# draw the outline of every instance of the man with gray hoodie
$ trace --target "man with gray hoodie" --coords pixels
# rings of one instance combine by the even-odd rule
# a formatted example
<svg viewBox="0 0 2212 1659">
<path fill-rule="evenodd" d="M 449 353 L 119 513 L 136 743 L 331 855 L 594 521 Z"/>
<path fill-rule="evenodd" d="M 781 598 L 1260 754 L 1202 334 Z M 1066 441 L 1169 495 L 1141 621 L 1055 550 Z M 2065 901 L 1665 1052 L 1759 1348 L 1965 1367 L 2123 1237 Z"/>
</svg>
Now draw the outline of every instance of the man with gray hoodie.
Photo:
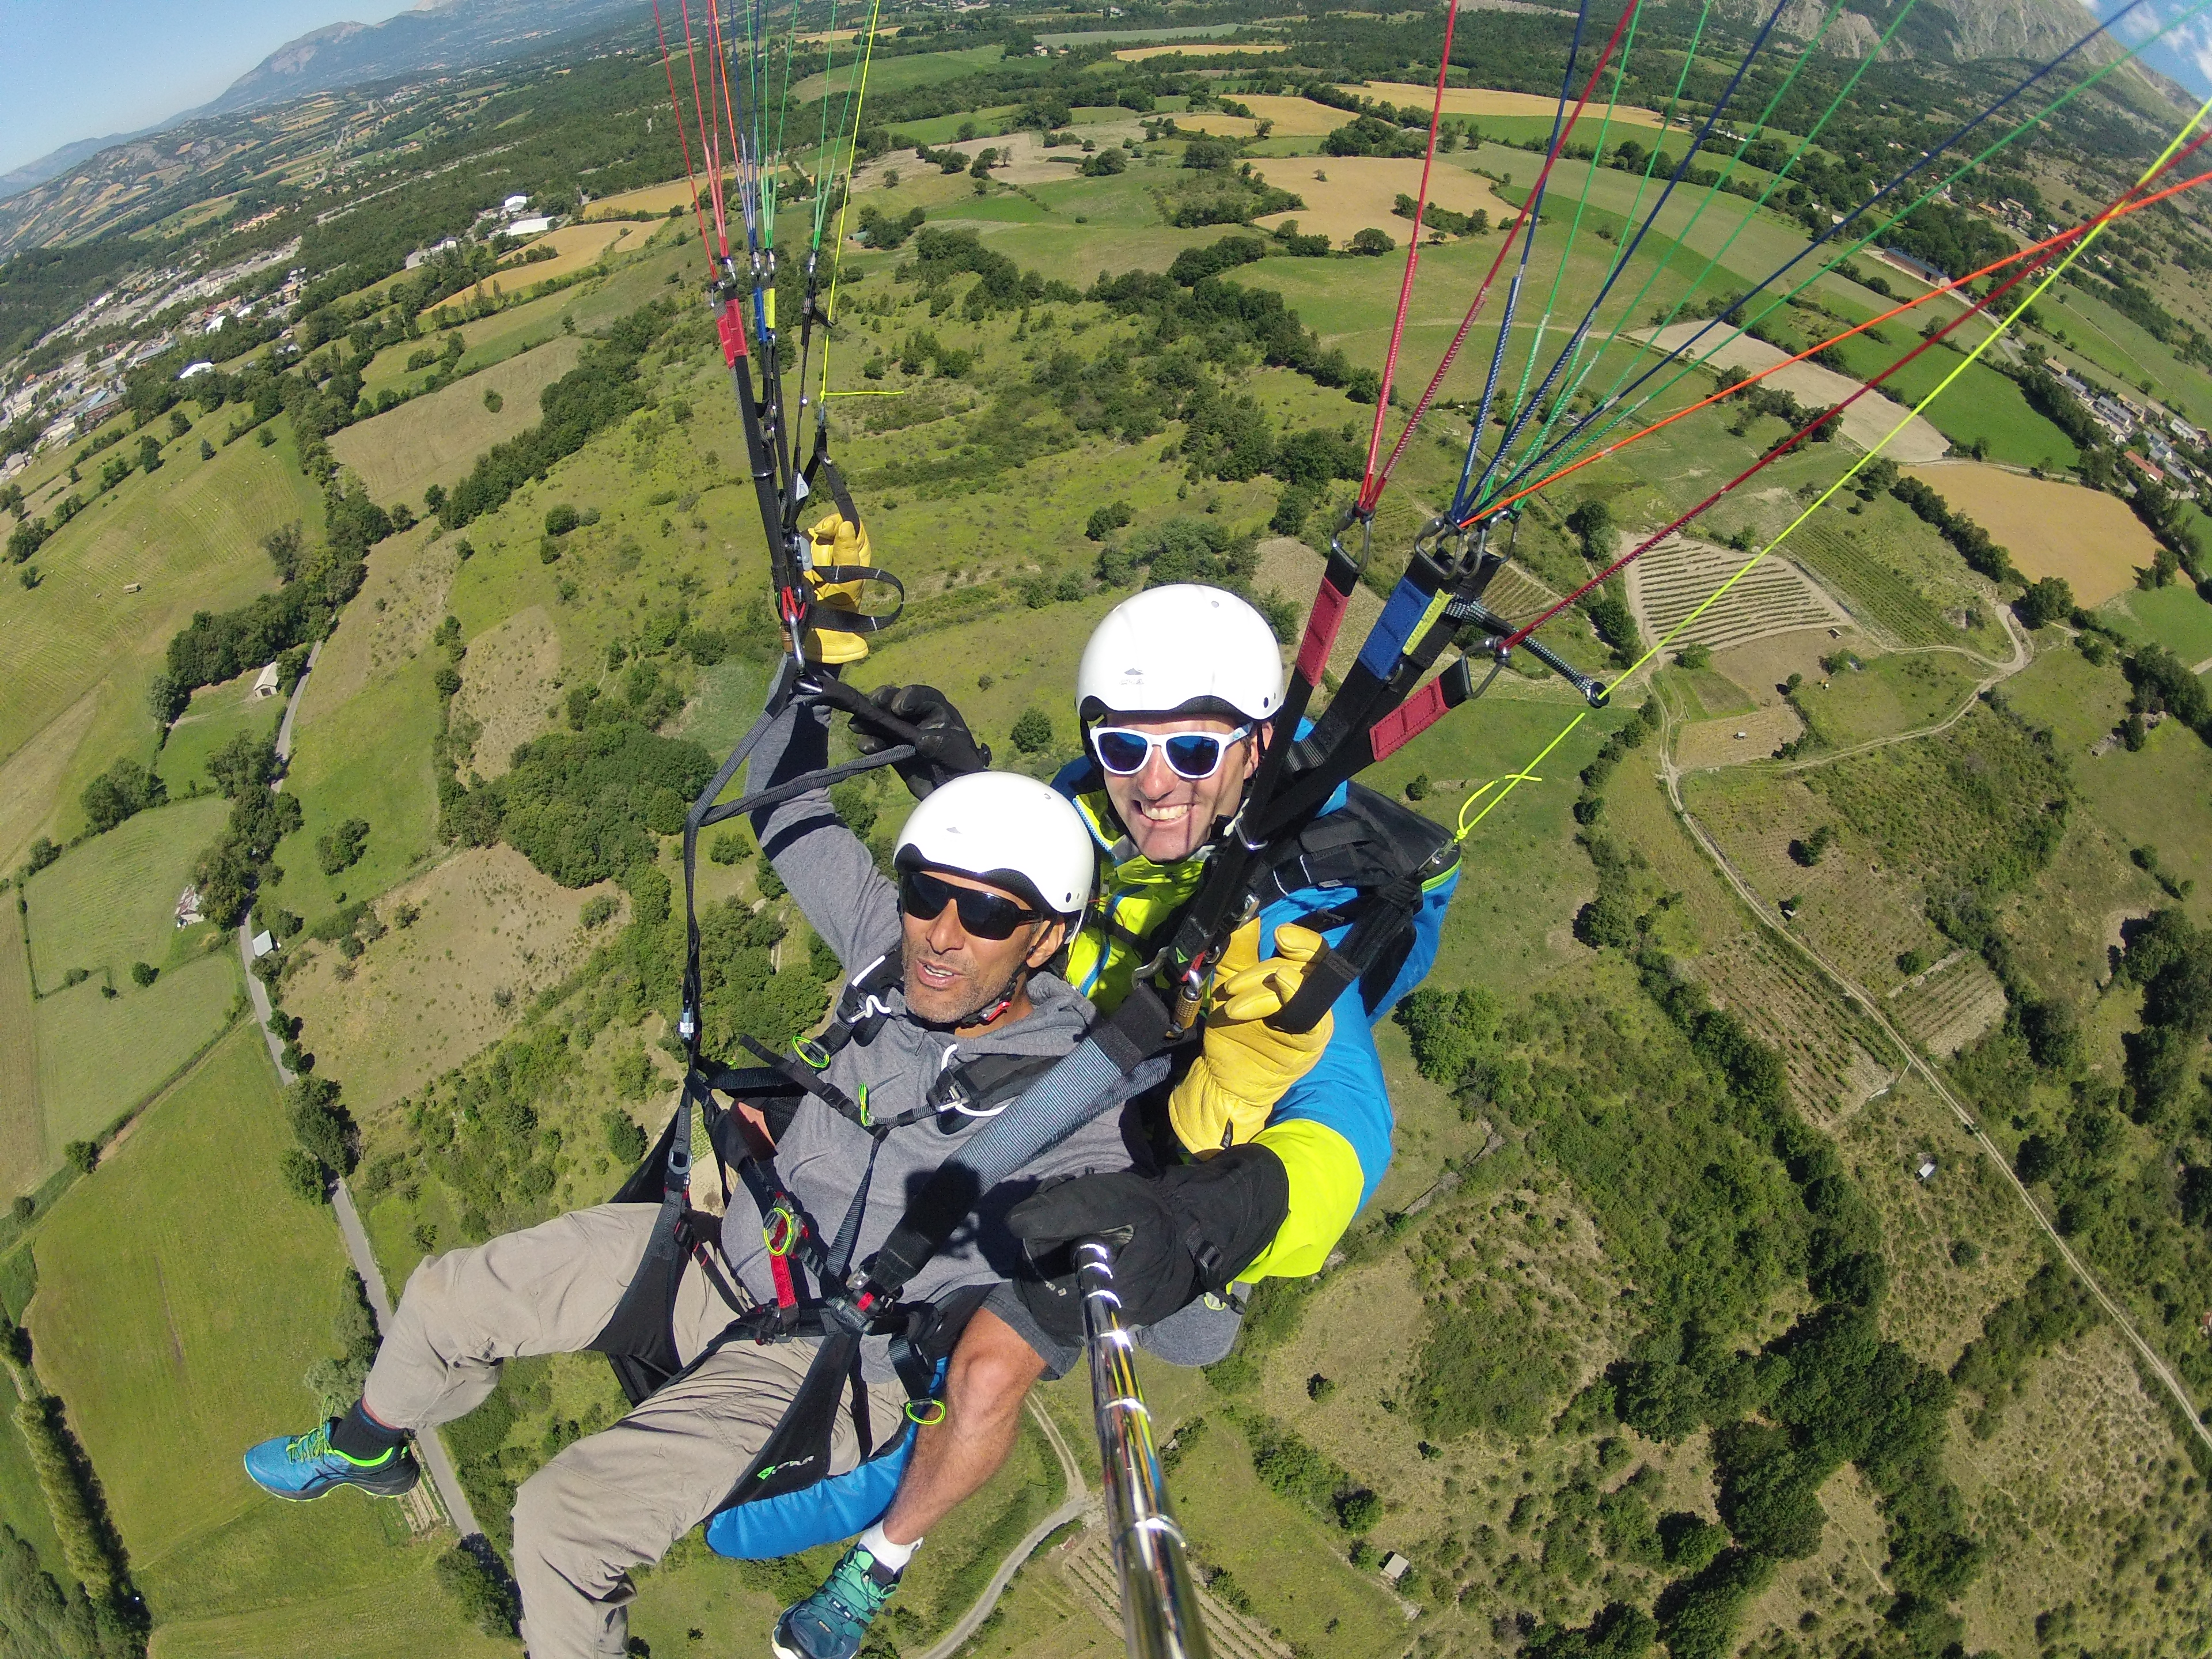
<svg viewBox="0 0 2212 1659">
<path fill-rule="evenodd" d="M 785 1195 L 819 1238 L 853 1227 L 852 1261 L 865 1261 L 893 1231 L 909 1197 L 1004 1104 L 934 1085 L 982 1060 L 1057 1060 L 1082 1041 L 1091 1006 L 1048 969 L 1090 896 L 1091 838 L 1073 809 L 1042 783 L 988 771 L 947 781 L 917 807 L 899 839 L 896 881 L 885 878 L 817 789 L 755 817 L 762 847 L 815 930 L 838 954 L 857 1010 L 819 1073 L 827 1085 L 775 1125 L 775 1166 Z M 735 1223 L 699 1239 L 677 1285 L 671 1328 L 681 1370 L 614 1426 L 567 1447 L 521 1486 L 514 1505 L 514 1572 L 523 1595 L 523 1632 L 534 1659 L 615 1658 L 625 1651 L 630 1567 L 658 1560 L 672 1542 L 728 1504 L 797 1395 L 821 1340 L 730 1340 L 734 1314 L 778 1300 L 781 1275 L 757 1228 Z M 505 1358 L 592 1348 L 607 1331 L 646 1253 L 658 1206 L 616 1203 L 583 1211 L 422 1263 L 410 1279 L 359 1402 L 343 1417 L 248 1451 L 246 1473 L 274 1496 L 309 1499 L 348 1484 L 381 1496 L 406 1492 L 417 1479 L 409 1436 L 465 1414 L 490 1394 Z M 1059 1370 L 1073 1359 L 1005 1288 L 1024 1260 L 1006 1212 L 1051 1178 L 1127 1167 L 1118 1119 L 1108 1113 L 978 1197 L 964 1224 L 904 1289 L 907 1300 L 963 1310 L 976 1362 Z M 863 1630 L 894 1588 L 915 1543 L 893 1544 L 878 1522 L 840 1563 L 836 1597 L 813 1596 L 778 1623 L 777 1649 L 809 1655 L 837 1645 L 844 1617 Z M 1015 1408 L 976 1407 L 971 1421 L 942 1421 L 917 1438 L 907 1475 L 941 1515 L 988 1476 L 1016 1430 Z M 870 1336 L 860 1346 L 860 1385 L 836 1419 L 826 1473 L 843 1474 L 899 1433 L 904 1417 L 889 1336 Z M 750 777 L 762 788 L 819 769 L 827 759 L 823 711 L 789 710 L 755 750 Z M 831 1107 L 836 1094 L 860 1104 L 859 1121 Z M 950 1352 L 957 1331 L 936 1333 L 936 1352 Z"/>
</svg>

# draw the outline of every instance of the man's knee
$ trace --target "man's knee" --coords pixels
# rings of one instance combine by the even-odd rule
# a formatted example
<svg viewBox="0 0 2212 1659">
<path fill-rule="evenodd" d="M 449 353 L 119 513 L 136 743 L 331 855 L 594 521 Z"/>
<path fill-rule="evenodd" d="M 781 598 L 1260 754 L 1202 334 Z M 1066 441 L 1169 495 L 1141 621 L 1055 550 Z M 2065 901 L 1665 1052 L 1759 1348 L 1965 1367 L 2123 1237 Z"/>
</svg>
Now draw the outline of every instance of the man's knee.
<svg viewBox="0 0 2212 1659">
<path fill-rule="evenodd" d="M 1016 1411 L 1044 1368 L 1043 1362 L 1014 1329 L 987 1311 L 977 1314 L 951 1356 L 947 1376 L 947 1393 L 952 1412 L 972 1419 L 1001 1416 Z"/>
</svg>

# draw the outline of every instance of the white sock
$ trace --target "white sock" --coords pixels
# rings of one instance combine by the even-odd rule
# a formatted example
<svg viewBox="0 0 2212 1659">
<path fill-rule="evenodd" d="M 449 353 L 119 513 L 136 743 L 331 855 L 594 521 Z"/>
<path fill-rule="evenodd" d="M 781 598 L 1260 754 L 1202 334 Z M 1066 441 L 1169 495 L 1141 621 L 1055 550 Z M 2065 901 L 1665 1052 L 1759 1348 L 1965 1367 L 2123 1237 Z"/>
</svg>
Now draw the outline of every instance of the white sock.
<svg viewBox="0 0 2212 1659">
<path fill-rule="evenodd" d="M 876 1562 L 891 1572 L 902 1571 L 923 1540 L 920 1539 L 902 1545 L 888 1540 L 880 1520 L 862 1534 L 857 1541 L 860 1547 L 866 1551 Z"/>
</svg>

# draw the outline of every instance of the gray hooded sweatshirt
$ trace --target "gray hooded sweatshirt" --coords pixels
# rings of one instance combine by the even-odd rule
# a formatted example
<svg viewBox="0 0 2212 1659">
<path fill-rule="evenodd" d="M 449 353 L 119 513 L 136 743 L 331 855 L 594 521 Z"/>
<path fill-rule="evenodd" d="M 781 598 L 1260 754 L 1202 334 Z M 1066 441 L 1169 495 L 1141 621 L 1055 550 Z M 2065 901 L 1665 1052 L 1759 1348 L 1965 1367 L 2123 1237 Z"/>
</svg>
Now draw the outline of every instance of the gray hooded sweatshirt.
<svg viewBox="0 0 2212 1659">
<path fill-rule="evenodd" d="M 1040 972 L 1028 981 L 1032 1012 L 965 1040 L 912 1018 L 896 986 L 884 999 L 890 1012 L 868 1042 L 851 1042 L 833 1058 L 826 1077 L 854 1100 L 865 1087 L 872 1115 L 883 1121 L 923 1105 L 928 1088 L 947 1065 L 994 1055 L 1062 1057 L 1079 1043 L 1094 1018 L 1091 1004 L 1059 977 Z M 761 846 L 813 928 L 836 952 L 849 980 L 902 945 L 896 888 L 830 806 L 826 791 L 814 791 L 753 817 Z M 1005 1285 L 1022 1269 L 1023 1249 L 1006 1224 L 1006 1212 L 1051 1177 L 1130 1168 L 1118 1113 L 1109 1110 L 984 1194 L 967 1223 L 907 1287 L 908 1299 L 937 1300 L 965 1285 L 999 1285 L 988 1305 L 1022 1334 L 1056 1374 L 1073 1356 L 1036 1329 Z M 825 1238 L 834 1237 L 868 1164 L 871 1134 L 811 1096 L 804 1099 L 776 1146 L 776 1170 Z M 930 1117 L 885 1135 L 857 1235 L 855 1265 L 879 1248 L 929 1176 L 991 1119 L 963 1119 L 950 1134 Z M 827 765 L 826 711 L 788 712 L 764 735 L 751 757 L 748 787 L 763 789 Z M 745 1204 L 738 1204 L 724 1230 L 724 1253 L 751 1294 L 767 1302 L 775 1299 L 769 1261 Z M 863 1373 L 872 1383 L 893 1378 L 886 1338 L 864 1344 Z"/>
</svg>

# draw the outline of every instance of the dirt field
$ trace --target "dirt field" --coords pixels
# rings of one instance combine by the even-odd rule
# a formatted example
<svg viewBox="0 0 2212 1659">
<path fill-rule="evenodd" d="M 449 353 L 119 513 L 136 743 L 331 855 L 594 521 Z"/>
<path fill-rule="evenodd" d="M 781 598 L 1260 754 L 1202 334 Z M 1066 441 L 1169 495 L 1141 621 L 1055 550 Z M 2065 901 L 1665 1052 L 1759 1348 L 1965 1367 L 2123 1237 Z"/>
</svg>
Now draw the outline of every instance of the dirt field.
<svg viewBox="0 0 2212 1659">
<path fill-rule="evenodd" d="M 1723 719 L 1688 723 L 1682 729 L 1676 745 L 1677 763 L 1686 772 L 1769 758 L 1776 748 L 1798 736 L 1803 730 L 1802 721 L 1789 705 L 1778 703 L 1749 714 Z"/>
<path fill-rule="evenodd" d="M 499 269 L 502 276 L 521 276 L 532 283 L 564 276 L 595 262 L 605 254 L 632 251 L 641 246 L 651 228 L 586 222 L 562 227 L 538 238 Z M 524 258 L 531 249 L 547 246 L 558 251 L 554 259 L 530 263 Z"/>
<path fill-rule="evenodd" d="M 1974 520 L 2008 551 L 2015 567 L 2031 580 L 2056 575 L 2069 582 L 2077 604 L 2090 608 L 2135 586 L 2136 569 L 2154 563 L 2157 544 L 2119 497 L 2082 487 L 2026 477 L 1988 464 L 1958 461 L 1912 471 L 1942 495 L 1952 508 Z"/>
<path fill-rule="evenodd" d="M 1170 45 L 1158 45 L 1124 49 L 1113 53 L 1116 59 L 1127 62 L 1141 61 L 1164 55 L 1187 56 L 1208 55 L 1228 52 L 1244 53 L 1270 53 L 1285 52 L 1288 47 L 1280 44 L 1249 43 L 1201 43 L 1183 42 Z"/>
<path fill-rule="evenodd" d="M 1532 116 L 1551 118 L 1557 112 L 1558 102 L 1553 97 L 1480 88 L 1446 88 L 1442 108 L 1446 116 Z M 1370 81 L 1363 86 L 1345 86 L 1339 90 L 1388 101 L 1402 107 L 1410 103 L 1424 109 L 1431 106 L 1436 93 L 1433 85 Z M 1611 125 L 1658 129 L 1664 125 L 1658 112 L 1637 106 L 1619 106 L 1610 111 Z M 1584 118 L 1585 123 L 1595 121 L 1604 112 L 1595 99 Z M 1583 127 L 1578 123 L 1576 137 L 1582 139 Z"/>
<path fill-rule="evenodd" d="M 325 1071 L 345 1079 L 349 1102 L 357 1114 L 370 1114 L 486 1046 L 514 1024 L 537 991 L 566 974 L 589 948 L 578 914 L 595 890 L 559 888 L 509 848 L 465 850 L 386 896 L 378 909 L 388 922 L 400 902 L 418 905 L 422 917 L 410 928 L 393 928 L 359 958 L 349 982 L 335 977 L 336 953 L 321 947 L 287 993 L 287 1007 L 305 1020 L 303 1041 Z M 512 994 L 503 1010 L 494 995 L 501 988 Z"/>
<path fill-rule="evenodd" d="M 456 718 L 474 718 L 483 724 L 471 763 L 486 779 L 496 778 L 508 770 L 513 749 L 545 729 L 561 664 L 560 641 L 543 606 L 532 605 L 471 641 L 462 668 L 463 684 L 453 702 Z"/>
<path fill-rule="evenodd" d="M 664 216 L 671 207 L 690 208 L 693 200 L 691 182 L 679 179 L 602 198 L 589 204 L 583 215 L 584 222 L 616 218 Z"/>
<path fill-rule="evenodd" d="M 1878 391 L 1860 398 L 1840 418 L 1842 435 L 1858 448 L 1871 451 L 1902 421 L 1907 422 L 1881 453 L 1900 465 L 1923 465 L 1943 458 L 1950 443 L 1935 426 Z M 1850 377 L 1805 362 L 1767 377 L 1760 385 L 1790 393 L 1812 410 L 1838 404 L 1861 384 Z M 1706 335 L 1690 356 L 1712 368 L 1735 368 L 1755 373 L 1783 361 L 1788 354 L 1758 340 L 1741 336 L 1709 351 L 1714 341 L 1724 337 L 1717 327 Z M 1639 331 L 1633 337 L 1652 341 L 1659 351 L 1671 350 L 1689 341 L 1709 325 L 1686 321 L 1656 331 Z"/>
<path fill-rule="evenodd" d="M 1413 228 L 1409 221 L 1395 216 L 1390 210 L 1397 194 L 1414 195 L 1419 190 L 1422 164 L 1419 158 L 1304 156 L 1253 161 L 1254 171 L 1270 185 L 1296 193 L 1306 204 L 1303 209 L 1254 221 L 1267 229 L 1286 219 L 1295 219 L 1304 234 L 1324 234 L 1340 244 L 1364 228 L 1380 228 L 1401 247 Z M 1511 217 L 1513 207 L 1492 193 L 1487 182 L 1456 168 L 1437 168 L 1431 174 L 1430 201 L 1454 212 L 1486 211 L 1494 223 Z"/>
<path fill-rule="evenodd" d="M 339 460 L 357 473 L 373 496 L 381 501 L 418 499 L 428 484 L 459 479 L 478 453 L 534 423 L 539 419 L 538 393 L 576 363 L 581 349 L 577 337 L 562 336 L 434 392 L 335 434 L 330 445 Z M 495 414 L 483 403 L 486 391 L 499 392 L 503 407 Z"/>
<path fill-rule="evenodd" d="M 1848 627 L 1848 618 L 1793 562 L 1778 555 L 1768 555 L 1676 637 L 1676 646 L 1703 643 L 1719 652 L 1766 635 L 1797 630 Z M 1656 643 L 1688 617 L 1743 564 L 1747 555 L 1676 535 L 1654 547 L 1630 565 L 1626 574 L 1630 606 L 1646 640 Z M 1623 532 L 1620 550 L 1624 554 L 1643 538 Z"/>
</svg>

